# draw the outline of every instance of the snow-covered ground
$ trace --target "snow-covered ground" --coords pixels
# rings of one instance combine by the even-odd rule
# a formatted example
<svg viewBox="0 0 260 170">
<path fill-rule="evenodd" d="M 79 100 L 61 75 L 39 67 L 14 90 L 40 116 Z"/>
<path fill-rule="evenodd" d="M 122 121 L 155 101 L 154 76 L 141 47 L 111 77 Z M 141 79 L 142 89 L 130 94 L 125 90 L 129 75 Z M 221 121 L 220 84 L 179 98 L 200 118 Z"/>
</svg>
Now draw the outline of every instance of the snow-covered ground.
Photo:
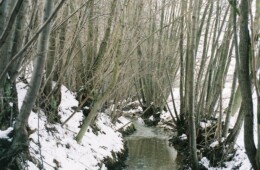
<svg viewBox="0 0 260 170">
<path fill-rule="evenodd" d="M 34 133 L 30 135 L 30 152 L 32 156 L 36 158 L 43 167 L 47 170 L 51 169 L 72 170 L 96 170 L 100 169 L 104 170 L 106 169 L 105 165 L 102 165 L 102 160 L 107 157 L 112 157 L 111 151 L 120 152 L 123 148 L 123 139 L 121 134 L 115 131 L 124 124 L 117 124 L 117 127 L 111 123 L 110 117 L 104 113 L 100 113 L 97 118 L 96 125 L 100 129 L 96 134 L 90 126 L 81 143 L 79 145 L 74 138 L 79 130 L 79 122 L 82 121 L 83 115 L 81 112 L 77 112 L 73 118 L 63 127 L 59 124 L 49 124 L 44 113 L 40 111 L 37 113 L 32 112 L 28 122 L 31 129 L 37 129 Z M 73 112 L 72 107 L 78 106 L 78 102 L 75 98 L 75 95 L 63 86 L 62 89 L 62 100 L 59 109 L 59 113 L 61 116 L 62 122 L 66 120 Z M 20 108 L 26 92 L 26 85 L 22 83 L 18 83 L 17 86 L 19 102 L 19 106 Z M 40 169 L 33 163 L 28 160 L 28 169 L 33 170 Z M 125 118 L 120 118 L 121 122 L 127 123 Z M 0 135 L 4 137 L 7 132 L 1 132 Z"/>
<path fill-rule="evenodd" d="M 226 167 L 224 168 L 216 168 L 210 167 L 208 158 L 203 157 L 205 158 L 202 158 L 201 162 L 204 166 L 210 170 L 230 170 L 234 168 L 235 167 L 239 167 L 239 169 L 237 170 L 249 170 L 251 167 L 251 165 L 245 152 L 244 143 L 244 129 L 243 126 L 239 135 L 235 146 L 237 150 L 235 156 L 232 161 L 228 162 L 225 163 Z"/>
<path fill-rule="evenodd" d="M 237 150 L 235 156 L 232 161 L 228 162 L 225 163 L 226 167 L 224 168 L 218 168 L 210 167 L 209 162 L 209 161 L 206 157 L 202 158 L 201 163 L 209 170 L 230 170 L 235 167 L 241 167 L 237 170 L 249 170 L 251 167 L 251 165 L 245 152 L 244 143 L 244 130 L 243 125 L 242 127 L 235 146 Z M 169 120 L 171 119 L 170 114 L 169 112 L 163 112 L 165 113 L 160 116 L 165 120 Z M 232 117 L 231 121 L 231 125 L 232 127 L 235 123 L 237 114 L 236 116 Z M 179 137 L 182 138 L 186 137 L 187 136 L 183 134 L 184 135 Z M 202 124 L 202 126 L 207 126 L 206 124 Z M 256 129 L 255 130 L 255 135 L 256 133 L 257 135 Z M 213 141 L 212 146 L 214 143 Z M 255 136 L 256 139 L 256 135 Z"/>
<path fill-rule="evenodd" d="M 235 156 L 233 160 L 225 163 L 226 167 L 227 168 L 218 168 L 210 167 L 208 158 L 202 158 L 201 162 L 204 166 L 210 170 L 230 170 L 235 167 L 239 167 L 240 166 L 239 170 L 248 170 L 252 167 L 247 156 L 245 152 L 244 143 L 244 129 L 243 124 L 235 146 L 237 150 Z M 228 105 L 230 95 L 231 91 L 231 84 L 232 78 L 229 74 L 228 77 L 229 79 L 225 86 L 223 90 L 223 109 L 227 107 Z M 175 104 L 176 104 L 177 111 L 179 111 L 180 101 L 179 92 L 179 88 L 173 88 Z M 167 120 L 171 120 L 171 117 L 169 111 L 168 112 L 164 112 L 161 116 L 161 118 L 167 121 Z M 238 114 L 237 112 L 236 115 L 232 117 L 231 118 L 230 126 L 233 127 L 236 121 Z M 168 99 L 168 102 L 169 106 L 173 113 L 173 107 L 171 95 Z M 254 108 L 254 113 L 256 113 L 256 105 L 257 107 L 256 100 L 256 94 L 253 94 Z M 255 125 L 254 133 L 255 135 L 255 142 L 257 146 L 257 130 Z M 233 72 L 234 67 L 234 63 L 231 64 L 233 64 L 230 69 L 229 73 Z M 254 116 L 255 120 L 254 124 L 256 125 L 256 120 L 256 116 Z M 205 124 L 201 124 L 201 126 L 208 126 Z"/>
<path fill-rule="evenodd" d="M 120 122 L 115 125 L 111 123 L 111 121 L 108 115 L 104 113 L 100 113 L 97 118 L 96 125 L 100 130 L 96 132 L 90 127 L 84 137 L 81 144 L 79 144 L 74 140 L 79 130 L 79 125 L 82 120 L 83 116 L 82 112 L 77 112 L 73 118 L 63 127 L 59 124 L 49 124 L 44 113 L 40 111 L 36 112 L 38 113 L 32 112 L 29 120 L 30 129 L 37 129 L 34 133 L 30 135 L 30 154 L 37 159 L 39 164 L 42 164 L 45 170 L 54 169 L 69 170 L 73 169 L 78 170 L 94 170 L 99 169 L 104 170 L 107 168 L 102 164 L 102 160 L 107 157 L 112 157 L 111 151 L 120 152 L 123 148 L 124 145 L 122 135 L 116 131 L 130 121 L 123 117 L 119 118 Z M 243 138 L 243 127 L 237 141 L 236 145 L 237 150 L 236 155 L 232 161 L 226 163 L 226 168 L 215 168 L 209 167 L 209 162 L 205 157 L 200 161 L 210 170 L 216 170 L 220 169 L 225 170 L 229 170 L 241 164 L 240 170 L 248 170 L 251 166 L 245 152 Z M 61 116 L 61 121 L 64 122 L 74 111 L 71 107 L 78 106 L 78 102 L 75 98 L 75 95 L 63 86 L 62 89 L 62 100 L 59 109 L 59 113 Z M 17 84 L 19 108 L 20 108 L 26 92 L 26 85 L 21 82 Z M 13 129 L 9 128 L 5 131 L 0 131 L 0 138 L 8 138 L 7 134 Z M 40 169 L 32 162 L 28 161 L 28 169 L 33 170 Z M 179 101 L 177 87 L 174 91 L 177 108 Z M 170 120 L 169 112 L 165 112 L 161 117 L 165 119 L 169 118 Z M 231 121 L 231 126 L 235 123 L 236 117 L 233 117 Z M 171 101 L 169 97 L 169 106 L 172 107 Z M 228 92 L 230 89 L 224 89 Z"/>
</svg>

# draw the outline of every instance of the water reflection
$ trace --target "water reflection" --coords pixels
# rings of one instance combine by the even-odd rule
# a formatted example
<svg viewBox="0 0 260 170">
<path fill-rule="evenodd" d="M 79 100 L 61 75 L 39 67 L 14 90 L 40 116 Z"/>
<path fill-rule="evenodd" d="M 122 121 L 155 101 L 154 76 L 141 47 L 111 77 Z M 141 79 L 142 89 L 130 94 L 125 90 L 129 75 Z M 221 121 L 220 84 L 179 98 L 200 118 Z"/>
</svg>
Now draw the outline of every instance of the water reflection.
<svg viewBox="0 0 260 170">
<path fill-rule="evenodd" d="M 128 159 L 126 163 L 128 165 L 126 169 L 127 170 L 172 170 L 177 169 L 177 166 L 175 162 L 176 157 L 177 153 L 172 147 L 169 147 L 167 136 L 162 134 L 163 133 L 157 134 L 158 130 L 159 129 L 153 129 L 145 127 L 143 127 L 137 124 L 137 133 L 128 138 L 127 137 L 127 142 L 129 151 L 129 155 Z"/>
</svg>

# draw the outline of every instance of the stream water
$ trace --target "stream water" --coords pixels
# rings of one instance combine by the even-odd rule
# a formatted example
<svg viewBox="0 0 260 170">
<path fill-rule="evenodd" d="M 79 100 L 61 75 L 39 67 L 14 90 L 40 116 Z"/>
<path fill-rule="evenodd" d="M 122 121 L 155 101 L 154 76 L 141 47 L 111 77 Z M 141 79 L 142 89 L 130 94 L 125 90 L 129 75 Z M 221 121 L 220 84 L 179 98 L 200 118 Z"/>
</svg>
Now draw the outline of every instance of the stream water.
<svg viewBox="0 0 260 170">
<path fill-rule="evenodd" d="M 127 165 L 126 170 L 173 170 L 177 169 L 177 164 L 175 160 L 177 155 L 177 153 L 173 147 L 169 147 L 168 138 L 167 134 L 160 128 L 156 128 L 146 127 L 142 124 L 137 121 L 134 124 L 137 130 L 134 134 L 126 138 L 127 143 L 129 151 L 129 155 L 126 163 Z"/>
</svg>

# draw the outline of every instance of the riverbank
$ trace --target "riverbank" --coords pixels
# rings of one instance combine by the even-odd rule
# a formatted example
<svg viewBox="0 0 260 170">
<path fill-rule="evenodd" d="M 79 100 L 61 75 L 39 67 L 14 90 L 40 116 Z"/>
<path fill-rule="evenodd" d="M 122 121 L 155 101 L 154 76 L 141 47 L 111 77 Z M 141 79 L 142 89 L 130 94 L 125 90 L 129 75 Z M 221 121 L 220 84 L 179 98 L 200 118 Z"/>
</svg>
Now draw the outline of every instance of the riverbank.
<svg viewBox="0 0 260 170">
<path fill-rule="evenodd" d="M 124 143 L 122 134 L 116 130 L 120 127 L 124 126 L 127 120 L 121 117 L 119 122 L 114 126 L 108 114 L 109 113 L 99 113 L 94 124 L 90 127 L 84 137 L 81 144 L 76 143 L 75 137 L 80 129 L 80 124 L 84 118 L 82 111 L 77 112 L 69 122 L 62 127 L 60 123 L 52 124 L 48 123 L 46 115 L 42 111 L 38 110 L 38 112 L 32 112 L 29 121 L 29 127 L 35 131 L 30 136 L 30 145 L 29 150 L 30 156 L 29 160 L 24 162 L 24 164 L 28 170 L 47 169 L 52 169 L 67 170 L 72 169 L 83 170 L 87 169 L 92 170 L 103 170 L 107 169 L 105 164 L 107 159 L 118 159 L 118 156 L 125 153 Z M 75 111 L 71 108 L 78 106 L 78 102 L 75 98 L 75 94 L 69 91 L 66 87 L 62 86 L 62 97 L 59 109 L 59 114 L 61 117 L 61 122 L 63 122 Z M 17 85 L 19 107 L 21 106 L 26 92 L 27 85 L 19 82 Z M 5 132 L 1 132 L 0 135 L 2 138 L 7 136 L 1 136 Z"/>
<path fill-rule="evenodd" d="M 46 115 L 42 111 L 32 112 L 29 121 L 29 125 L 33 132 L 30 136 L 30 146 L 29 151 L 30 155 L 29 160 L 22 162 L 28 170 L 47 169 L 57 169 L 62 170 L 75 169 L 82 170 L 86 169 L 95 170 L 115 169 L 110 167 L 111 162 L 120 164 L 116 167 L 123 167 L 127 156 L 127 152 L 122 134 L 118 130 L 127 127 L 126 124 L 134 117 L 140 114 L 141 110 L 137 105 L 134 109 L 130 108 L 123 116 L 119 117 L 117 123 L 113 124 L 109 116 L 110 112 L 99 113 L 94 124 L 89 128 L 80 145 L 75 141 L 75 137 L 79 129 L 80 124 L 84 117 L 81 111 L 77 112 L 73 118 L 63 127 L 59 123 L 53 124 L 48 123 Z M 205 167 L 210 170 L 224 169 L 229 170 L 235 167 L 241 170 L 246 170 L 250 168 L 250 164 L 245 153 L 243 142 L 243 127 L 237 141 L 235 157 L 230 162 L 224 162 L 225 166 L 226 167 L 218 168 L 211 167 L 208 158 L 202 157 L 200 162 Z M 139 136 L 148 136 L 149 138 L 150 145 L 154 145 L 157 143 L 162 143 L 163 147 L 170 144 L 168 143 L 164 143 L 172 134 L 165 133 L 162 141 L 158 141 L 156 135 L 164 134 L 163 129 L 168 129 L 168 132 L 172 132 L 174 129 L 168 122 L 172 121 L 169 112 L 163 112 L 159 126 L 163 128 L 155 128 L 159 131 L 153 131 L 154 127 L 150 127 L 142 130 L 131 136 L 136 139 Z M 64 86 L 62 88 L 62 101 L 58 111 L 61 118 L 62 123 L 74 112 L 73 107 L 78 106 L 78 102 L 75 98 L 75 94 L 71 92 Z M 26 92 L 27 85 L 20 82 L 17 84 L 18 96 L 18 104 L 20 108 Z M 5 131 L 0 131 L 0 138 L 10 141 L 12 140 L 8 135 L 12 128 L 9 128 Z M 182 139 L 181 143 L 185 145 L 185 135 L 176 137 Z M 132 133 L 134 131 L 133 127 L 126 134 Z M 134 145 L 141 142 L 132 140 L 133 144 Z M 236 121 L 233 117 L 231 124 Z M 157 152 L 152 154 L 157 156 Z M 128 115 L 129 119 L 126 118 Z M 148 150 L 149 148 L 144 149 Z"/>
<path fill-rule="evenodd" d="M 197 140 L 199 146 L 197 151 L 199 160 L 199 165 L 201 170 L 247 170 L 251 168 L 251 165 L 249 161 L 245 152 L 244 143 L 244 127 L 242 126 L 241 130 L 235 143 L 234 148 L 234 153 L 227 155 L 222 154 L 224 153 L 220 153 L 223 146 L 219 142 L 213 139 L 208 138 L 209 146 L 206 150 L 202 149 L 203 145 L 200 145 L 200 142 L 203 142 L 199 138 L 203 137 L 203 133 L 197 135 Z M 170 139 L 170 142 L 174 148 L 178 151 L 178 160 L 182 166 L 178 170 L 186 170 L 190 169 L 189 145 L 187 134 L 183 134 L 174 136 Z M 169 112 L 165 112 L 160 116 L 164 122 L 170 121 L 171 117 Z M 237 119 L 236 115 L 231 118 L 230 127 L 232 129 Z M 212 127 L 208 127 L 214 135 L 216 130 L 213 127 L 214 123 L 209 123 Z M 202 129 L 205 128 L 205 124 L 200 124 Z M 254 130 L 257 135 L 257 130 L 255 126 Z M 220 157 L 218 157 L 218 154 L 223 155 Z M 215 166 L 212 165 L 215 164 Z"/>
</svg>

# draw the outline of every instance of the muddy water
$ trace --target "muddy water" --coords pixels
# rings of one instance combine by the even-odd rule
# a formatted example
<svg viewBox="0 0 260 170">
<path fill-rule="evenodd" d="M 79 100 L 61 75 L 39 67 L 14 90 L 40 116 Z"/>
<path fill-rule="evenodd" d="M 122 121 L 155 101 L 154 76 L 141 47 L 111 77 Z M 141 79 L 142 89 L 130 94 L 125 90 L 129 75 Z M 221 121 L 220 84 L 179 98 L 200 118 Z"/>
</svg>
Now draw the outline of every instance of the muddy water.
<svg viewBox="0 0 260 170">
<path fill-rule="evenodd" d="M 149 128 L 145 126 L 138 122 L 134 122 L 137 132 L 126 139 L 128 146 L 129 152 L 129 156 L 126 162 L 127 166 L 126 170 L 173 170 L 177 169 L 177 165 L 175 161 L 177 153 L 172 147 L 169 147 L 168 138 L 167 134 L 164 133 L 162 129 L 158 128 Z"/>
</svg>

